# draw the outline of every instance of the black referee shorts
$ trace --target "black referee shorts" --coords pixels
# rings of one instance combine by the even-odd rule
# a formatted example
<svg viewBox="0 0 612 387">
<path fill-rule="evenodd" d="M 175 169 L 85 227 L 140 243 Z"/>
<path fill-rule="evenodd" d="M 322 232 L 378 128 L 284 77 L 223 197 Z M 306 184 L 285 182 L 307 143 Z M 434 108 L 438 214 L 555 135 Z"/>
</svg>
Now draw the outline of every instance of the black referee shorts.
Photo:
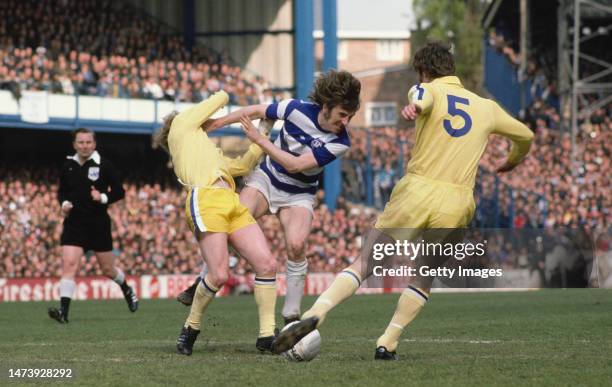
<svg viewBox="0 0 612 387">
<path fill-rule="evenodd" d="M 113 247 L 112 242 L 110 217 L 106 214 L 101 216 L 86 218 L 80 218 L 69 217 L 64 220 L 63 225 L 63 231 L 61 237 L 61 245 L 69 245 L 82 247 L 84 251 L 92 250 L 98 252 L 112 251 Z"/>
</svg>

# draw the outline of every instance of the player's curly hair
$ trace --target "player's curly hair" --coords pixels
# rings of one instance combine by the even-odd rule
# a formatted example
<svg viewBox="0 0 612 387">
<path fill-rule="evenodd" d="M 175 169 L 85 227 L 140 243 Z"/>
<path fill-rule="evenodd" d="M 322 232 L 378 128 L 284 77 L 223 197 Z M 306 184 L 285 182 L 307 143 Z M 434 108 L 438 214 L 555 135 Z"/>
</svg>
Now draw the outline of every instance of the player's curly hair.
<svg viewBox="0 0 612 387">
<path fill-rule="evenodd" d="M 432 79 L 455 74 L 455 64 L 454 59 L 449 47 L 441 42 L 435 41 L 428 43 L 423 47 L 416 51 L 413 58 L 412 65 L 414 69 L 417 73 L 422 73 L 426 74 Z"/>
<path fill-rule="evenodd" d="M 332 69 L 327 72 L 318 78 L 310 95 L 309 99 L 322 107 L 325 105 L 330 109 L 336 106 L 340 106 L 350 112 L 356 112 L 360 106 L 360 97 L 361 85 L 360 81 L 347 71 L 337 71 Z"/>
<path fill-rule="evenodd" d="M 153 147 L 160 147 L 169 153 L 168 137 L 172 123 L 175 117 L 179 114 L 178 111 L 173 111 L 165 116 L 163 120 L 163 124 L 153 135 Z"/>
</svg>

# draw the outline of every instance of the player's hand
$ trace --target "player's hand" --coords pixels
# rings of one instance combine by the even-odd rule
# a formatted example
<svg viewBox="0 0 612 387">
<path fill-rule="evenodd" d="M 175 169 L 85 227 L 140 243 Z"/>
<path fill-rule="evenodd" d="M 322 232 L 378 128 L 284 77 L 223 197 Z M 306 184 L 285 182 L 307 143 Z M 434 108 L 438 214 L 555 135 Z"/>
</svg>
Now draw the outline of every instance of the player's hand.
<svg viewBox="0 0 612 387">
<path fill-rule="evenodd" d="M 249 117 L 245 116 L 241 116 L 240 119 L 244 133 L 248 137 L 251 142 L 255 143 L 265 137 L 260 134 L 258 130 L 253 124 Z"/>
<path fill-rule="evenodd" d="M 508 172 L 514 169 L 518 164 L 512 164 L 508 162 L 505 162 L 502 166 L 498 167 L 496 171 L 498 173 L 503 173 Z"/>
<path fill-rule="evenodd" d="M 413 103 L 411 103 L 407 105 L 402 109 L 401 114 L 403 118 L 409 121 L 413 121 L 417 118 L 419 114 L 421 109 L 416 105 Z"/>
<path fill-rule="evenodd" d="M 100 202 L 101 200 L 101 193 L 93 186 L 91 186 L 91 196 L 93 201 Z"/>
<path fill-rule="evenodd" d="M 211 118 L 207 120 L 201 125 L 201 127 L 205 132 L 209 132 L 219 129 L 219 123 L 218 119 L 213 119 Z"/>
<path fill-rule="evenodd" d="M 69 201 L 65 201 L 62 203 L 61 210 L 63 215 L 66 216 L 67 216 L 73 207 L 73 204 Z"/>
</svg>

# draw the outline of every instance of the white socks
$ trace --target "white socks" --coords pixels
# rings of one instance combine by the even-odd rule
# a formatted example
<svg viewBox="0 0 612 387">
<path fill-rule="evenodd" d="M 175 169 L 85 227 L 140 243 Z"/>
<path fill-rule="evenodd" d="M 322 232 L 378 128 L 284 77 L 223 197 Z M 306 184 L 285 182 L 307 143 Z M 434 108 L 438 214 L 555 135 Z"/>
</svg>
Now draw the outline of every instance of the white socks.
<svg viewBox="0 0 612 387">
<path fill-rule="evenodd" d="M 124 272 L 120 269 L 116 267 L 115 269 L 117 273 L 117 276 L 112 280 L 115 282 L 119 285 L 122 285 L 125 281 L 125 276 Z"/>
<path fill-rule="evenodd" d="M 300 316 L 300 311 L 301 301 L 304 291 L 304 286 L 306 274 L 307 274 L 308 266 L 307 260 L 300 262 L 294 262 L 287 259 L 286 268 L 286 295 L 282 314 L 284 318 Z"/>
<path fill-rule="evenodd" d="M 62 278 L 60 281 L 60 298 L 72 298 L 76 287 L 76 282 L 72 279 L 68 279 Z"/>
</svg>

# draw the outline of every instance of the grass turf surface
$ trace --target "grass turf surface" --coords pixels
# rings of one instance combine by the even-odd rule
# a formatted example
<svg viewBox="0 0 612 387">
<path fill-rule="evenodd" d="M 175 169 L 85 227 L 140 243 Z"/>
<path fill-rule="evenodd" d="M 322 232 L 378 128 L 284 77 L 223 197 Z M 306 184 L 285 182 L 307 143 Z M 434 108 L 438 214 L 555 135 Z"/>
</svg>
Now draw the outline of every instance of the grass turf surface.
<svg viewBox="0 0 612 387">
<path fill-rule="evenodd" d="M 253 298 L 248 296 L 217 299 L 208 310 L 204 325 L 191 358 L 175 354 L 175 341 L 189 309 L 172 300 L 142 301 L 139 312 L 131 314 L 123 301 L 72 302 L 70 324 L 60 325 L 46 316 L 46 307 L 54 303 L 0 303 L 0 385 L 15 385 L 19 383 L 39 383 L 43 380 L 8 379 L 8 368 L 72 368 L 74 385 L 197 385 L 248 386 L 383 385 L 387 386 L 422 385 L 566 385 L 609 385 L 612 378 L 612 290 L 576 289 L 505 293 L 435 294 L 423 311 L 404 333 L 398 350 L 400 362 L 373 362 L 375 339 L 382 333 L 394 310 L 398 295 L 377 295 L 353 297 L 330 314 L 321 330 L 323 343 L 320 355 L 310 363 L 290 363 L 277 356 L 259 354 L 254 347 L 257 331 L 257 316 Z M 304 305 L 311 305 L 315 298 L 306 298 Z M 283 300 L 279 298 L 277 305 L 279 311 Z"/>
</svg>

